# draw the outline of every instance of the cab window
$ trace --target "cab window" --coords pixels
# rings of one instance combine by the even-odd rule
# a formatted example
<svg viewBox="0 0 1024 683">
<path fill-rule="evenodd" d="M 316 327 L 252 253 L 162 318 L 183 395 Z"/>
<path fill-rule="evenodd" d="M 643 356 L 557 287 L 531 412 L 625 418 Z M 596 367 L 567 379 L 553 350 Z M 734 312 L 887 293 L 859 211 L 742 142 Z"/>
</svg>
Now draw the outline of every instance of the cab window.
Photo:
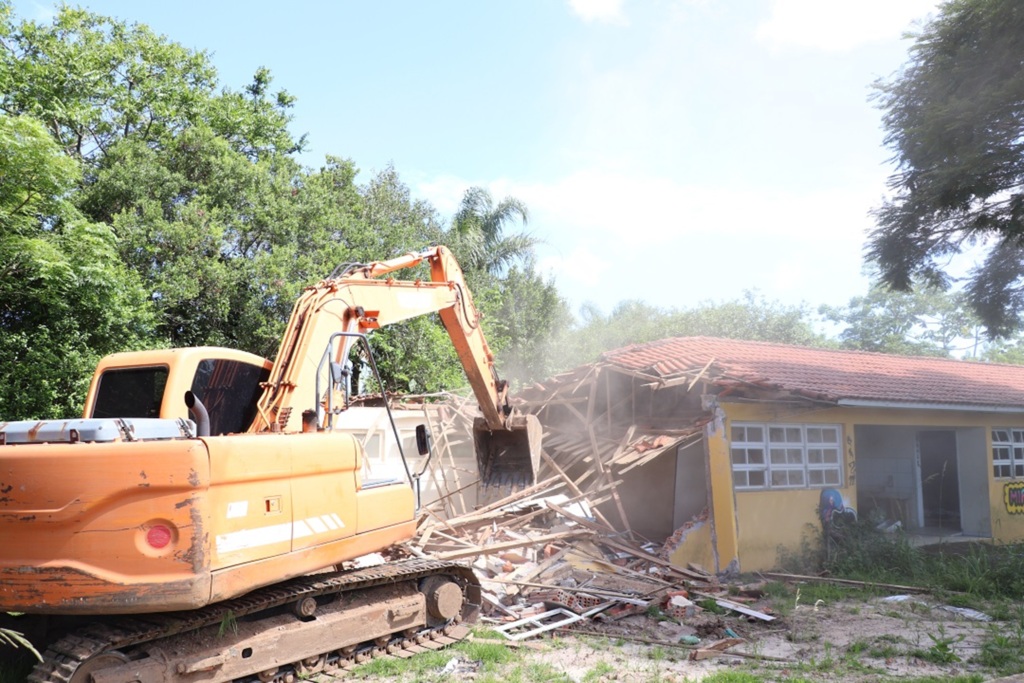
<svg viewBox="0 0 1024 683">
<path fill-rule="evenodd" d="M 106 370 L 101 375 L 92 414 L 94 418 L 151 418 L 159 417 L 162 400 L 168 376 L 168 368 L 164 366 L 151 367 L 112 369 Z"/>
<path fill-rule="evenodd" d="M 219 359 L 206 359 L 199 364 L 190 390 L 202 401 L 210 416 L 210 435 L 245 432 L 256 415 L 257 403 L 262 391 L 261 384 L 269 378 L 269 369 L 238 361 Z"/>
</svg>

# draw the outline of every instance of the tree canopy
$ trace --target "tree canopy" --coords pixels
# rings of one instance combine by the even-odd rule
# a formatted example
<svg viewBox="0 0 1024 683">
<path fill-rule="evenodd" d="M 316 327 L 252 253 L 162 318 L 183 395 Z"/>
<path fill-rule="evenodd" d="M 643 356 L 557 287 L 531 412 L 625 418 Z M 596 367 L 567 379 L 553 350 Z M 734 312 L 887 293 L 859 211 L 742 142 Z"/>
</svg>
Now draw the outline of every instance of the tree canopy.
<svg viewBox="0 0 1024 683">
<path fill-rule="evenodd" d="M 332 155 L 317 169 L 303 167 L 296 158 L 305 141 L 288 130 L 295 98 L 274 86 L 270 70 L 261 66 L 241 90 L 223 86 L 206 52 L 189 49 L 145 27 L 65 6 L 48 22 L 16 21 L 9 1 L 0 0 L 0 269 L 0 363 L 11 370 L 0 388 L 0 418 L 71 416 L 79 409 L 92 365 L 104 353 L 132 348 L 220 344 L 272 357 L 293 304 L 303 287 L 329 275 L 341 264 L 389 258 L 457 238 L 469 261 L 467 276 L 483 293 L 529 288 L 520 277 L 504 282 L 509 266 L 529 257 L 533 243 L 506 228 L 515 214 L 525 219 L 526 207 L 511 197 L 494 206 L 485 190 L 471 189 L 459 217 L 448 224 L 429 203 L 414 198 L 393 167 L 381 169 L 361 183 L 355 163 Z M 456 389 L 465 382 L 450 343 L 433 318 L 382 331 L 373 342 L 387 356 L 383 366 L 394 389 Z M 552 319 L 543 313 L 515 318 L 530 328 L 512 328 L 504 318 L 492 344 L 497 352 L 524 348 L 524 336 L 545 333 L 537 321 Z M 482 300 L 498 320 L 505 303 L 484 294 Z M 485 244 L 503 249 L 486 253 L 479 249 Z"/>
<path fill-rule="evenodd" d="M 0 389 L 0 416 L 62 417 L 78 411 L 94 364 L 105 354 L 131 347 L 145 348 L 155 322 L 141 279 L 118 260 L 115 237 L 109 226 L 87 220 L 66 197 L 79 176 L 77 164 L 66 156 L 41 122 L 31 117 L 0 115 L 0 366 L 6 370 Z"/>
<path fill-rule="evenodd" d="M 851 298 L 847 305 L 839 307 L 821 306 L 819 312 L 825 320 L 840 327 L 836 337 L 843 348 L 892 354 L 947 357 L 956 355 L 976 358 L 984 354 L 980 324 L 968 305 L 964 294 L 960 292 L 953 293 L 918 285 L 906 292 L 894 291 L 881 284 L 874 284 L 865 295 Z"/>
<path fill-rule="evenodd" d="M 703 336 L 776 342 L 807 346 L 830 345 L 829 340 L 814 330 L 811 310 L 806 305 L 791 306 L 768 300 L 756 291 L 747 291 L 741 299 L 717 302 L 707 301 L 688 309 L 664 309 L 634 300 L 619 302 L 608 315 L 592 304 L 582 308 L 580 323 L 558 339 L 551 351 L 556 366 L 567 367 L 595 361 L 604 351 L 674 336 Z"/>
<path fill-rule="evenodd" d="M 0 420 L 67 417 L 78 414 L 92 369 L 102 355 L 122 350 L 193 345 L 224 345 L 272 357 L 294 302 L 303 287 L 328 276 L 343 264 L 386 259 L 437 244 L 448 244 L 462 264 L 501 374 L 515 386 L 597 358 L 603 351 L 671 336 L 702 335 L 913 353 L 951 354 L 971 324 L 961 298 L 915 292 L 904 297 L 880 288 L 820 314 L 840 329 L 837 340 L 820 333 L 810 307 L 782 305 L 751 291 L 736 301 L 706 302 L 688 309 L 660 309 L 638 301 L 622 301 L 608 313 L 589 303 L 574 317 L 552 278 L 537 267 L 526 204 L 512 196 L 496 201 L 484 187 L 469 187 L 454 215 L 444 218 L 430 203 L 416 198 L 393 166 L 363 175 L 353 160 L 331 154 L 315 169 L 298 162 L 306 139 L 290 130 L 294 100 L 263 66 L 238 90 L 222 84 L 208 56 L 137 25 L 63 6 L 49 23 L 15 20 L 9 0 L 0 0 L 0 369 Z M 874 244 L 883 279 L 899 284 L 943 279 L 935 260 L 971 238 L 1004 233 L 995 254 L 1006 262 L 976 282 L 1009 284 L 997 292 L 1005 312 L 1013 310 L 1021 266 L 1012 208 L 1019 178 L 1015 157 L 995 143 L 1017 144 L 1011 134 L 997 135 L 986 126 L 1016 122 L 1012 112 L 977 124 L 979 95 L 960 104 L 966 128 L 956 111 L 937 121 L 925 103 L 941 103 L 946 95 L 937 64 L 942 50 L 968 40 L 952 30 L 971 24 L 1011 55 L 1017 39 L 996 25 L 1017 20 L 1005 3 L 960 0 L 943 6 L 944 14 L 919 37 L 921 66 L 909 66 L 901 80 L 881 86 L 881 102 L 890 108 L 890 143 L 903 150 L 900 194 L 882 209 Z M 389 389 L 414 392 L 464 389 L 463 371 L 437 316 L 425 316 L 375 332 L 370 341 Z M 1008 70 L 986 86 L 992 108 L 1011 107 L 1017 77 Z M 978 355 L 1001 360 L 1022 358 L 1024 343 L 1012 338 Z M 939 161 L 945 156 L 979 172 L 959 183 Z M 898 260 L 907 224 L 912 239 L 924 261 Z M 937 209 L 927 201 L 955 195 L 968 198 Z M 958 131 L 954 152 L 942 152 L 949 129 Z M 985 289 L 980 284 L 967 292 L 976 305 Z"/>
<path fill-rule="evenodd" d="M 907 292 L 915 281 L 944 287 L 951 283 L 948 259 L 971 246 L 987 250 L 983 260 L 969 273 L 965 289 L 969 302 L 992 337 L 1006 335 L 1019 328 L 1024 307 L 1024 72 L 1020 68 L 1024 55 L 1024 5 L 1016 0 L 951 0 L 941 4 L 938 15 L 914 35 L 908 63 L 890 80 L 876 83 L 877 104 L 884 112 L 885 143 L 892 151 L 896 170 L 889 180 L 894 195 L 876 210 L 877 227 L 870 237 L 866 256 L 878 266 L 883 283 Z"/>
</svg>

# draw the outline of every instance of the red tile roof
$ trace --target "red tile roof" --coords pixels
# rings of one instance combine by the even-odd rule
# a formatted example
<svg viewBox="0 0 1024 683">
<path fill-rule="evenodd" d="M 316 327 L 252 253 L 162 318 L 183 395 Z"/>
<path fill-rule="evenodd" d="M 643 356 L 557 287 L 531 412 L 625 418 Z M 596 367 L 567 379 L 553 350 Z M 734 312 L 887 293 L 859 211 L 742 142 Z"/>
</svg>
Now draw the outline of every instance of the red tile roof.
<svg viewBox="0 0 1024 683">
<path fill-rule="evenodd" d="M 936 358 L 889 355 L 877 353 L 809 348 L 772 343 L 701 337 L 679 337 L 626 347 L 604 354 L 603 359 L 611 365 L 665 379 L 696 375 L 710 363 L 702 378 L 718 385 L 735 385 L 738 381 L 831 401 L 852 400 L 903 403 L 946 404 L 985 407 L 1024 407 L 1024 366 L 1004 365 Z"/>
</svg>

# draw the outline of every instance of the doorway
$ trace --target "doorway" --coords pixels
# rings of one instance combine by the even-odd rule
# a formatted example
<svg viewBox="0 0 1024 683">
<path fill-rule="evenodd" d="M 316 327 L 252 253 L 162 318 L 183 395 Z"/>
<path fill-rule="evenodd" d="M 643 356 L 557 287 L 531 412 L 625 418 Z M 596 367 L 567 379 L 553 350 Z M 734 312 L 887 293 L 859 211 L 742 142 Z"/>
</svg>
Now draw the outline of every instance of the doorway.
<svg viewBox="0 0 1024 683">
<path fill-rule="evenodd" d="M 961 532 L 961 520 L 958 465 L 956 432 L 951 430 L 918 431 L 917 437 L 919 480 L 920 521 L 923 528 L 933 528 L 948 532 Z"/>
</svg>

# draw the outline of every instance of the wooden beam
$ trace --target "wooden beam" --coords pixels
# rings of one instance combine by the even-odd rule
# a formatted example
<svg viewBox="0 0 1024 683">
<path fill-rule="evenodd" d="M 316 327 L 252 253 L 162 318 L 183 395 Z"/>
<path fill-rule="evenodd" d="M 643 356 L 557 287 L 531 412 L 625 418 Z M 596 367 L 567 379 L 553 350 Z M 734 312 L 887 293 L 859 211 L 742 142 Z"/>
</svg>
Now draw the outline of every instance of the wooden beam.
<svg viewBox="0 0 1024 683">
<path fill-rule="evenodd" d="M 458 559 L 472 557 L 479 555 L 488 555 L 532 545 L 542 545 L 554 541 L 591 536 L 593 532 L 580 530 L 573 530 L 564 532 L 549 534 L 528 539 L 493 544 L 472 549 L 453 551 L 435 554 L 434 557 L 441 560 Z"/>
<path fill-rule="evenodd" d="M 867 588 L 882 588 L 887 590 L 912 593 L 927 593 L 931 590 L 923 587 L 861 581 L 828 577 L 811 576 L 769 572 L 759 572 L 763 576 L 785 581 L 802 581 L 820 583 L 827 583 Z"/>
</svg>

